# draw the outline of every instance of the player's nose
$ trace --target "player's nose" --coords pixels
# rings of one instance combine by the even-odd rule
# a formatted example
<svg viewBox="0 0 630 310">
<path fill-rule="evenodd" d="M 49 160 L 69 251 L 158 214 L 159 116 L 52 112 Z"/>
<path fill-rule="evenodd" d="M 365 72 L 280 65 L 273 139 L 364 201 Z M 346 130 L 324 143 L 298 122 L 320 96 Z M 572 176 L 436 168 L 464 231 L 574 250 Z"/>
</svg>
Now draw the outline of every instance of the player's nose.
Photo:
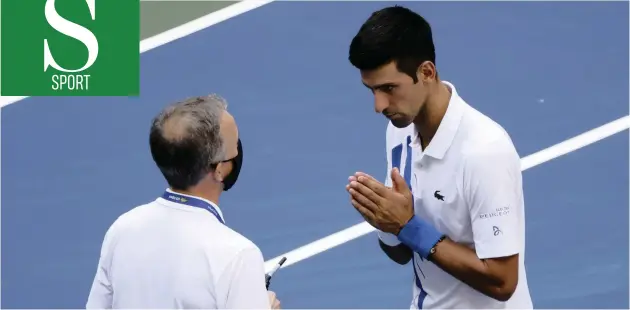
<svg viewBox="0 0 630 310">
<path fill-rule="evenodd" d="M 389 105 L 389 101 L 387 97 L 383 94 L 375 93 L 374 97 L 375 103 L 374 101 L 375 112 L 379 114 L 381 114 Z"/>
</svg>

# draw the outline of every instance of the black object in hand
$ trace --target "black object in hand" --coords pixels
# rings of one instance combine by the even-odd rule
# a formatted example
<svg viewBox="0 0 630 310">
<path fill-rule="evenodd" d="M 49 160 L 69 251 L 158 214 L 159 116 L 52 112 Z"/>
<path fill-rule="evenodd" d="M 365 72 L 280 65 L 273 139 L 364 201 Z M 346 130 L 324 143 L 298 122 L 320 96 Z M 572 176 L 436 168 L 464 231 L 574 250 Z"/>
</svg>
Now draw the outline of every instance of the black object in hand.
<svg viewBox="0 0 630 310">
<path fill-rule="evenodd" d="M 266 288 L 269 289 L 271 278 L 276 271 L 285 263 L 286 259 L 286 257 L 283 257 L 274 268 L 269 273 L 265 275 Z"/>
</svg>

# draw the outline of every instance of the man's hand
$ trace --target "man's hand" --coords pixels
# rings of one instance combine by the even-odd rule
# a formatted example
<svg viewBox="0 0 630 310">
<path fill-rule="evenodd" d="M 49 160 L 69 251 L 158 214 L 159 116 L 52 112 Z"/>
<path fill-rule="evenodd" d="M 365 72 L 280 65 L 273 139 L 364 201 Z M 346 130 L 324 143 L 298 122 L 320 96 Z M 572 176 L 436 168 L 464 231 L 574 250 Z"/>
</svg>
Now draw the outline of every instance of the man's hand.
<svg viewBox="0 0 630 310">
<path fill-rule="evenodd" d="M 414 212 L 412 195 L 408 185 L 400 174 L 397 168 L 393 168 L 391 174 L 391 178 L 393 182 L 393 187 L 389 188 L 365 173 L 359 172 L 349 178 L 350 183 L 345 187 L 351 196 L 351 203 L 369 224 L 382 231 L 397 235 L 405 224 L 413 217 Z"/>
<path fill-rule="evenodd" d="M 281 309 L 280 305 L 280 301 L 278 300 L 276 295 L 274 292 L 270 291 L 268 291 L 269 298 L 271 307 L 271 309 Z"/>
</svg>

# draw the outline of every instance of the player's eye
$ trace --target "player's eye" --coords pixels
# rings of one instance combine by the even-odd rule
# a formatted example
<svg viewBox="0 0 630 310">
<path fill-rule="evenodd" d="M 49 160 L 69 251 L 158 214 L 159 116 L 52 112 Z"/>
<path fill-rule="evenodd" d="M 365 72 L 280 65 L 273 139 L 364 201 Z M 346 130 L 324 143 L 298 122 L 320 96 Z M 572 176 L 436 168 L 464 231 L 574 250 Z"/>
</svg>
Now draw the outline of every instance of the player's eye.
<svg viewBox="0 0 630 310">
<path fill-rule="evenodd" d="M 393 85 L 385 85 L 381 87 L 380 90 L 384 92 L 389 94 L 390 93 L 394 91 L 395 90 L 395 86 Z"/>
</svg>

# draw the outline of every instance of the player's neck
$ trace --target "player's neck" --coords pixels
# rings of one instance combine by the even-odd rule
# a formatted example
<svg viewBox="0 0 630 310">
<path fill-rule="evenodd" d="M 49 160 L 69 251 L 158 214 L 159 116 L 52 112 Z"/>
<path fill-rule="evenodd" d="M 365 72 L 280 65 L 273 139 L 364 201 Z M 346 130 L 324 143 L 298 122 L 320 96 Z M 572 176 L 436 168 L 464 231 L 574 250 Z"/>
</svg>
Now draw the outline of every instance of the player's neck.
<svg viewBox="0 0 630 310">
<path fill-rule="evenodd" d="M 422 141 L 422 148 L 425 149 L 429 144 L 437 131 L 442 120 L 447 110 L 451 95 L 450 89 L 443 83 L 439 82 L 431 96 L 427 100 L 422 110 L 415 119 L 414 123 Z"/>
<path fill-rule="evenodd" d="M 222 191 L 218 186 L 212 186 L 212 184 L 203 184 L 206 182 L 202 181 L 197 185 L 190 188 L 186 190 L 171 190 L 177 193 L 193 196 L 205 199 L 218 205 L 219 203 L 219 197 Z"/>
</svg>

